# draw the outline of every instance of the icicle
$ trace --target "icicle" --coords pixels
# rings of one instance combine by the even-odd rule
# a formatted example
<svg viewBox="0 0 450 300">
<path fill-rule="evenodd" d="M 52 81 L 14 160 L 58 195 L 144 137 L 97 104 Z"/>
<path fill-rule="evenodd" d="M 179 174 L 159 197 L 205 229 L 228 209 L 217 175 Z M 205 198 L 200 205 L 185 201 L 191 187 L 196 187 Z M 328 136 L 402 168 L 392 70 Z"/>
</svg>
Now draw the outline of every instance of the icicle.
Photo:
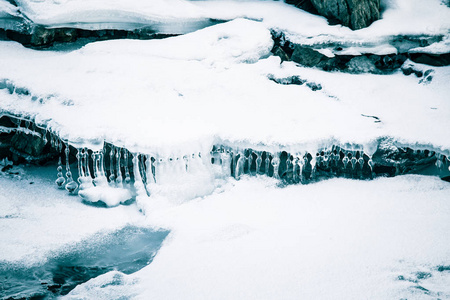
<svg viewBox="0 0 450 300">
<path fill-rule="evenodd" d="M 302 165 L 302 178 L 305 178 L 303 179 L 308 180 L 312 178 L 313 174 L 313 166 L 312 161 L 313 163 L 313 156 L 309 153 L 307 151 L 304 157 Z"/>
<path fill-rule="evenodd" d="M 88 150 L 89 149 L 85 148 L 84 153 L 84 162 L 85 176 L 90 178 L 91 180 L 90 168 L 89 159 L 89 155 Z"/>
<path fill-rule="evenodd" d="M 142 179 L 139 167 L 140 163 L 139 162 L 139 157 L 137 153 L 136 152 L 133 156 L 132 162 L 134 178 L 134 186 L 136 190 L 137 195 L 140 196 L 147 196 L 147 192 L 145 188 L 144 183 Z"/>
<path fill-rule="evenodd" d="M 106 175 L 104 167 L 104 149 L 100 151 L 98 155 L 99 155 L 99 168 L 100 176 L 105 177 L 106 177 Z"/>
<path fill-rule="evenodd" d="M 270 163 L 269 154 L 268 152 L 264 152 L 266 153 L 265 164 L 265 172 L 264 172 L 268 177 L 269 175 L 269 165 Z"/>
<path fill-rule="evenodd" d="M 54 148 L 55 148 L 55 144 L 54 137 L 52 132 L 50 132 L 50 139 L 51 147 Z"/>
<path fill-rule="evenodd" d="M 48 133 L 46 128 L 44 134 L 43 132 L 43 136 L 42 139 L 43 137 L 44 147 L 46 145 L 48 141 L 47 137 L 47 133 Z"/>
<path fill-rule="evenodd" d="M 248 163 L 247 162 L 248 169 L 248 171 L 247 169 L 249 175 L 252 175 L 252 170 L 253 156 L 253 152 L 250 148 L 248 151 L 248 155 L 247 159 L 246 159 Z"/>
<path fill-rule="evenodd" d="M 121 151 L 120 149 L 116 149 L 116 186 L 119 187 L 123 187 L 122 181 L 121 164 Z"/>
<path fill-rule="evenodd" d="M 189 157 L 190 156 L 187 155 L 183 156 L 183 160 L 185 165 L 185 169 L 187 173 L 189 169 Z"/>
<path fill-rule="evenodd" d="M 125 174 L 125 182 L 128 186 L 130 184 L 131 180 L 131 179 L 128 166 L 128 152 L 125 148 L 124 151 L 124 160 L 125 166 L 124 164 Z"/>
<path fill-rule="evenodd" d="M 441 154 L 437 153 L 436 154 L 436 161 L 435 165 L 438 169 L 440 171 L 443 169 L 444 165 L 444 163 L 443 163 Z"/>
<path fill-rule="evenodd" d="M 60 152 L 62 151 L 62 143 L 60 139 L 58 137 L 57 140 L 57 151 Z"/>
<path fill-rule="evenodd" d="M 289 153 L 287 153 L 286 166 L 286 173 L 287 179 L 292 179 L 293 173 L 293 160 L 291 160 L 291 154 Z"/>
<path fill-rule="evenodd" d="M 146 181 L 147 186 L 147 190 L 149 185 L 155 183 L 155 179 L 153 171 L 153 164 L 152 157 L 149 155 L 147 155 L 145 165 L 146 175 L 147 183 Z"/>
<path fill-rule="evenodd" d="M 213 164 L 216 165 L 220 165 L 221 163 L 220 164 L 221 159 L 221 155 L 217 149 L 216 149 L 212 151 L 211 150 L 211 155 L 213 159 Z"/>
<path fill-rule="evenodd" d="M 355 157 L 352 157 L 351 160 L 352 169 L 355 169 L 357 160 Z"/>
<path fill-rule="evenodd" d="M 292 166 L 293 172 L 293 181 L 296 182 L 299 180 L 298 176 L 298 172 L 300 174 L 302 173 L 297 171 L 299 171 L 299 167 L 298 162 L 299 164 L 299 158 L 296 156 L 293 161 L 292 164 L 294 165 Z"/>
<path fill-rule="evenodd" d="M 99 175 L 99 171 L 98 160 L 98 156 L 97 152 L 93 152 L 91 155 L 91 156 L 93 163 L 93 172 L 94 170 L 93 176 L 94 174 L 94 181 Z"/>
<path fill-rule="evenodd" d="M 57 178 L 55 182 L 57 184 L 58 188 L 63 189 L 66 181 L 63 175 L 62 170 L 63 170 L 62 165 L 61 156 L 59 159 L 57 170 Z"/>
<path fill-rule="evenodd" d="M 260 173 L 261 169 L 262 158 L 260 154 L 259 156 L 258 153 L 255 153 L 257 157 L 256 158 L 256 175 L 258 175 Z"/>
<path fill-rule="evenodd" d="M 279 153 L 275 153 L 275 155 L 273 157 L 271 162 L 274 170 L 273 171 L 273 177 L 277 179 L 280 179 L 279 172 L 280 159 L 279 158 Z"/>
<path fill-rule="evenodd" d="M 141 178 L 144 185 L 144 187 L 147 181 L 146 177 L 146 173 L 144 161 L 145 161 L 145 156 L 142 154 L 138 154 L 139 169 Z"/>
<path fill-rule="evenodd" d="M 79 183 L 81 183 L 79 178 L 85 176 L 84 173 L 82 166 L 82 149 L 78 147 L 76 157 L 77 158 L 78 176 L 79 180 L 78 178 Z"/>
<path fill-rule="evenodd" d="M 114 155 L 115 149 L 116 148 L 112 147 L 109 154 L 110 158 L 110 173 L 109 180 L 111 185 L 114 185 L 115 181 L 115 177 L 114 172 L 115 172 L 114 163 Z"/>
<path fill-rule="evenodd" d="M 83 148 L 85 149 L 81 149 L 80 155 L 81 159 L 80 163 L 81 175 L 78 180 L 79 184 L 79 190 L 82 191 L 87 189 L 93 187 L 93 184 L 89 168 L 89 157 L 87 148 Z M 83 195 L 79 193 L 80 197 Z"/>
<path fill-rule="evenodd" d="M 245 159 L 245 155 L 244 157 L 243 153 L 239 153 L 239 157 L 236 163 L 235 172 L 235 179 L 239 180 L 241 175 L 245 174 L 244 173 Z"/>
<path fill-rule="evenodd" d="M 66 174 L 67 182 L 65 186 L 65 189 L 71 194 L 75 194 L 78 187 L 78 184 L 73 180 L 71 170 L 70 172 L 69 157 L 70 153 L 69 144 L 67 143 L 65 143 L 65 147 L 66 165 Z"/>
<path fill-rule="evenodd" d="M 104 173 L 103 166 L 103 154 L 101 151 L 97 151 L 92 154 L 92 158 L 94 163 L 94 177 L 93 181 L 92 181 L 95 186 L 106 186 L 108 183 L 107 179 Z"/>
<path fill-rule="evenodd" d="M 221 152 L 222 168 L 222 172 L 225 177 L 231 176 L 231 159 L 229 150 L 228 150 Z"/>
</svg>

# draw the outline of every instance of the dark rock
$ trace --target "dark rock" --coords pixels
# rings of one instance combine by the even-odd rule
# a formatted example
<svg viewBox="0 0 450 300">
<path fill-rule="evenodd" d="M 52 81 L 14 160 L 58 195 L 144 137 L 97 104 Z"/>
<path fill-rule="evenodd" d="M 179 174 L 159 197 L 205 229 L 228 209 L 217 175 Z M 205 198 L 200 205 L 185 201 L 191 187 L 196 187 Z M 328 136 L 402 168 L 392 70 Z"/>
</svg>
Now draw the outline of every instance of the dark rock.
<svg viewBox="0 0 450 300">
<path fill-rule="evenodd" d="M 424 292 L 429 292 L 429 290 L 421 286 L 418 285 L 413 287 Z"/>
<path fill-rule="evenodd" d="M 360 29 L 368 26 L 373 22 L 380 18 L 380 0 L 288 0 L 287 3 L 293 4 L 300 8 L 312 13 L 321 15 L 327 18 L 330 24 L 342 24 L 349 27 L 354 30 Z"/>
<path fill-rule="evenodd" d="M 82 39 L 82 43 L 86 43 L 99 40 L 122 39 L 126 38 L 131 39 L 140 39 L 144 40 L 165 38 L 171 36 L 175 36 L 178 34 L 159 34 L 149 28 L 145 28 L 137 29 L 132 31 L 112 29 L 98 30 L 88 30 L 73 28 L 48 28 L 42 25 L 30 24 L 23 31 L 5 30 L 0 29 L 0 35 L 3 31 L 6 38 L 20 43 L 26 47 L 41 49 L 43 48 L 47 48 L 65 43 L 72 43 Z"/>
<path fill-rule="evenodd" d="M 437 159 L 435 152 L 425 151 L 416 151 L 409 148 L 400 148 L 393 145 L 382 142 L 372 158 L 374 164 L 374 172 L 377 174 L 387 174 L 388 176 L 392 176 L 406 174 L 420 174 L 424 169 L 435 168 L 435 164 Z"/>
<path fill-rule="evenodd" d="M 14 167 L 12 165 L 8 165 L 4 167 L 1 169 L 1 172 L 6 172 Z"/>
<path fill-rule="evenodd" d="M 397 55 L 387 55 L 383 56 L 375 55 L 370 55 L 368 56 L 374 63 L 376 67 L 380 70 L 385 71 L 389 71 L 387 72 L 393 71 L 401 67 L 407 59 L 407 56 L 403 54 L 399 54 Z"/>
<path fill-rule="evenodd" d="M 272 51 L 272 53 L 276 56 L 280 57 L 282 62 L 285 61 L 289 61 L 290 59 L 290 58 L 287 54 L 283 49 L 282 47 L 278 46 L 276 46 Z"/>
<path fill-rule="evenodd" d="M 13 136 L 13 134 L 12 133 L 6 134 L 7 133 L 3 133 L 1 134 L 0 135 L 0 160 L 4 158 L 11 158 L 10 148 L 11 146 L 11 140 Z"/>
<path fill-rule="evenodd" d="M 307 81 L 303 79 L 300 76 L 296 75 L 291 76 L 282 78 L 278 78 L 271 74 L 269 76 L 268 74 L 268 79 L 276 83 L 286 85 L 292 85 L 290 84 L 298 85 L 302 85 Z"/>
<path fill-rule="evenodd" d="M 291 60 L 305 66 L 312 67 L 316 66 L 322 61 L 324 61 L 328 59 L 326 56 L 312 49 L 299 45 L 295 45 L 293 53 L 291 57 Z"/>
<path fill-rule="evenodd" d="M 45 143 L 43 139 L 36 135 L 26 134 L 21 132 L 17 132 L 11 139 L 11 146 L 16 150 L 29 155 L 33 156 L 37 156 L 41 155 L 45 147 Z"/>
<path fill-rule="evenodd" d="M 442 177 L 441 179 L 447 182 L 450 182 L 450 176 L 444 176 L 446 177 Z"/>
<path fill-rule="evenodd" d="M 433 66 L 449 66 L 450 64 L 450 53 L 440 54 L 435 54 L 415 53 L 411 53 L 410 55 L 410 59 L 415 62 L 418 63 L 425 64 Z"/>
<path fill-rule="evenodd" d="M 402 67 L 402 69 L 401 69 L 404 75 L 408 76 L 412 74 L 414 74 L 419 78 L 423 76 L 423 72 L 421 70 L 417 70 L 410 66 L 406 66 L 408 67 Z"/>
<path fill-rule="evenodd" d="M 426 279 L 432 277 L 432 274 L 428 272 L 418 272 L 417 271 L 416 276 L 418 280 Z"/>
<path fill-rule="evenodd" d="M 30 41 L 30 44 L 34 46 L 39 46 L 52 45 L 55 40 L 55 30 L 53 29 L 48 29 L 42 26 L 35 26 L 32 33 Z"/>
<path fill-rule="evenodd" d="M 322 89 L 322 86 L 319 84 L 317 84 L 313 82 L 307 82 L 306 85 L 313 91 L 317 91 Z"/>
<path fill-rule="evenodd" d="M 443 264 L 442 266 L 438 266 L 438 271 L 441 272 L 446 271 L 450 271 L 450 265 L 444 266 Z"/>
</svg>

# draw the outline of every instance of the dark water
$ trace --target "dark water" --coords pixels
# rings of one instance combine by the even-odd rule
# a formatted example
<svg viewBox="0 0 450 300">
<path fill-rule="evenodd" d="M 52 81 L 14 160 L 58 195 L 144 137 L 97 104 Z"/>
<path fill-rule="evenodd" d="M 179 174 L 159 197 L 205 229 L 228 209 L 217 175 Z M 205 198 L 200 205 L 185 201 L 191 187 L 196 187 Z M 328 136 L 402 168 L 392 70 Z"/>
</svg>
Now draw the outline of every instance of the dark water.
<svg viewBox="0 0 450 300">
<path fill-rule="evenodd" d="M 134 227 L 129 226 L 112 233 L 96 235 L 89 239 L 75 245 L 70 249 L 51 258 L 42 265 L 27 268 L 19 265 L 11 265 L 0 261 L 0 299 L 50 299 L 67 294 L 78 285 L 107 272 L 115 270 L 128 274 L 135 272 L 150 264 L 169 232 L 165 231 L 152 231 L 151 229 Z"/>
</svg>

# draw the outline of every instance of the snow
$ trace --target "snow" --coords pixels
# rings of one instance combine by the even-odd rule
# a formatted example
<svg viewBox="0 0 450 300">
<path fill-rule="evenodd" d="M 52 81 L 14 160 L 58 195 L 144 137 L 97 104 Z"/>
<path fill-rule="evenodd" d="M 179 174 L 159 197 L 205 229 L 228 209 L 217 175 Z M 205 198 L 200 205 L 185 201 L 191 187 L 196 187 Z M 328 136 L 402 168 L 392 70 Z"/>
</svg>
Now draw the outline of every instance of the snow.
<svg viewBox="0 0 450 300">
<path fill-rule="evenodd" d="M 276 180 L 265 177 L 243 177 L 240 181 L 230 180 L 220 183 L 210 195 L 181 204 L 172 202 L 163 194 L 157 194 L 148 201 L 135 205 L 104 209 L 84 205 L 74 196 L 65 196 L 52 187 L 51 170 L 25 167 L 21 179 L 0 177 L 1 230 L 0 261 L 28 265 L 36 265 L 68 249 L 81 240 L 89 239 L 94 243 L 98 232 L 113 231 L 129 225 L 169 229 L 170 233 L 159 252 L 150 265 L 133 274 L 127 275 L 117 271 L 107 273 L 78 286 L 64 299 L 117 299 L 121 297 L 132 299 L 237 299 L 299 299 L 360 299 L 362 294 L 371 299 L 433 299 L 438 296 L 443 300 L 450 296 L 447 282 L 450 278 L 449 272 L 439 268 L 448 266 L 450 251 L 448 240 L 450 209 L 449 184 L 436 177 L 411 175 L 365 181 L 334 179 L 308 185 L 300 185 L 278 188 Z M 427 288 L 428 292 L 421 291 L 418 287 Z M 145 215 L 139 213 L 138 208 L 144 211 Z"/>
<path fill-rule="evenodd" d="M 161 0 L 145 1 L 139 0 L 125 1 L 117 0 L 111 1 L 93 0 L 45 0 L 41 1 L 19 0 L 17 2 L 23 15 L 35 23 L 50 27 L 71 27 L 91 30 L 98 29 L 120 29 L 131 30 L 143 28 L 150 28 L 162 33 L 183 34 L 211 24 L 209 20 L 232 20 L 238 18 L 244 18 L 262 21 L 267 28 L 285 32 L 290 41 L 319 47 L 328 44 L 339 44 L 361 46 L 369 53 L 373 53 L 371 48 L 377 44 L 389 42 L 396 37 L 408 35 L 417 37 L 424 36 L 441 36 L 448 37 L 450 26 L 450 9 L 440 0 L 384 0 L 381 6 L 385 8 L 380 19 L 367 28 L 355 31 L 340 25 L 329 26 L 325 17 L 316 16 L 279 1 L 205 1 Z M 17 9 L 3 0 L 0 4 L 0 11 L 10 12 Z M 449 47 L 445 44 L 445 51 L 449 52 Z"/>
<path fill-rule="evenodd" d="M 130 151 L 156 157 L 158 166 L 158 182 L 150 182 L 144 187 L 135 171 L 136 204 L 105 209 L 84 205 L 80 198 L 66 195 L 53 188 L 56 172 L 45 167 L 20 170 L 15 178 L 0 177 L 0 240 L 0 262 L 35 265 L 99 232 L 116 230 L 130 225 L 169 229 L 171 233 L 151 265 L 132 275 L 110 272 L 77 287 L 66 298 L 79 299 L 110 299 L 116 297 L 147 299 L 361 299 L 361 295 L 371 299 L 450 297 L 448 272 L 439 270 L 439 266 L 448 266 L 450 251 L 448 240 L 450 209 L 448 184 L 436 177 L 408 176 L 362 181 L 335 179 L 313 184 L 279 188 L 276 180 L 258 176 L 237 181 L 216 176 L 222 172 L 208 162 L 211 145 L 221 144 L 273 151 L 311 151 L 333 145 L 364 148 L 365 153 L 374 153 L 379 139 L 388 138 L 400 145 L 450 154 L 450 67 L 432 67 L 406 62 L 410 66 L 430 73 L 431 82 L 398 71 L 389 75 L 349 74 L 305 68 L 270 55 L 273 45 L 270 30 L 284 31 L 290 40 L 320 48 L 329 57 L 335 55 L 334 44 L 345 45 L 341 54 L 390 54 L 399 51 L 390 44 L 396 36 L 431 37 L 442 36 L 442 42 L 411 50 L 415 52 L 446 53 L 449 49 L 450 10 L 439 0 L 385 0 L 383 18 L 367 28 L 354 31 L 339 25 L 329 26 L 324 18 L 312 15 L 279 1 L 158 1 L 17 0 L 21 13 L 36 23 L 51 27 L 66 26 L 91 29 L 112 28 L 131 30 L 148 26 L 168 30 L 209 23 L 209 19 L 232 20 L 181 36 L 158 40 L 117 40 L 92 43 L 72 52 L 28 50 L 16 42 L 0 41 L 0 79 L 16 87 L 12 93 L 6 88 L 0 89 L 0 113 L 12 113 L 32 119 L 74 146 L 100 150 L 106 141 Z M 88 202 L 102 201 L 113 207 L 131 198 L 129 190 L 112 188 L 98 175 L 95 187 L 83 189 L 80 193 Z M 322 90 L 313 91 L 305 85 L 280 85 L 268 79 L 298 76 L 310 83 L 321 84 Z M 5 1 L 0 1 L 0 17 L 18 16 L 18 10 Z M 185 155 L 189 155 L 189 172 L 179 172 Z M 168 158 L 172 158 L 171 167 L 165 167 Z M 417 278 L 420 271 L 431 275 Z"/>
<path fill-rule="evenodd" d="M 68 249 L 78 242 L 90 237 L 99 232 L 105 232 L 117 230 L 131 224 L 142 226 L 143 217 L 133 206 L 122 206 L 106 210 L 86 205 L 82 203 L 80 198 L 64 194 L 53 185 L 56 178 L 56 168 L 42 167 L 28 167 L 20 171 L 21 177 L 11 178 L 0 175 L 0 240 L 0 262 L 16 263 L 28 266 L 40 264 L 55 253 L 59 253 Z"/>
<path fill-rule="evenodd" d="M 186 1 L 180 0 L 164 0 L 142 1 L 138 0 L 128 1 L 115 0 L 106 2 L 101 0 L 88 1 L 84 0 L 68 0 L 56 1 L 48 0 L 40 1 L 18 0 L 17 2 L 21 8 L 23 14 L 37 24 L 50 25 L 54 26 L 73 23 L 127 23 L 145 25 L 149 25 L 153 22 L 170 19 L 185 19 L 200 18 L 199 9 Z"/>
<path fill-rule="evenodd" d="M 94 149 L 101 148 L 105 139 L 117 146 L 124 146 L 131 151 L 158 155 L 162 157 L 189 155 L 193 153 L 208 153 L 213 143 L 223 141 L 238 144 L 293 147 L 302 150 L 319 145 L 330 146 L 330 142 L 365 145 L 372 144 L 380 137 L 389 136 L 403 143 L 427 145 L 445 152 L 450 148 L 450 134 L 442 129 L 450 126 L 448 95 L 450 67 L 434 68 L 434 80 L 428 85 L 419 84 L 415 77 L 406 77 L 399 73 L 387 76 L 365 74 L 355 75 L 325 72 L 297 66 L 293 63 L 280 63 L 280 59 L 269 55 L 273 42 L 264 23 L 242 19 L 238 19 L 179 37 L 151 41 L 119 40 L 92 43 L 74 52 L 42 52 L 25 48 L 13 42 L 0 42 L 0 51 L 5 54 L 0 59 L 0 78 L 8 79 L 17 87 L 25 87 L 32 95 L 9 94 L 6 89 L 0 90 L 1 108 L 8 112 L 32 117 L 76 146 L 88 146 Z M 276 85 L 266 77 L 271 74 L 279 77 L 297 75 L 310 82 L 320 83 L 324 89 L 314 92 L 305 86 Z M 377 123 L 363 115 L 380 117 L 382 123 Z"/>
<path fill-rule="evenodd" d="M 170 235 L 151 265 L 129 276 L 112 273 L 106 274 L 77 287 L 66 299 L 106 299 L 112 295 L 129 297 L 135 299 L 238 299 L 359 299 L 363 296 L 372 299 L 432 299 L 434 294 L 442 299 L 450 296 L 448 286 L 449 272 L 438 272 L 438 266 L 447 265 L 450 255 L 448 240 L 450 208 L 448 184 L 435 177 L 413 176 L 401 176 L 394 178 L 383 178 L 372 181 L 358 181 L 343 179 L 334 179 L 310 185 L 299 185 L 280 189 L 275 186 L 276 181 L 262 177 L 231 181 L 211 195 L 180 205 L 170 205 L 162 197 L 146 203 L 146 216 L 149 223 L 171 229 Z M 417 272 L 429 272 L 430 279 L 417 280 Z M 417 281 L 399 280 L 399 276 L 411 277 Z M 431 291 L 427 294 L 414 287 L 421 286 Z M 120 284 L 112 284 L 114 276 L 120 278 Z"/>
</svg>

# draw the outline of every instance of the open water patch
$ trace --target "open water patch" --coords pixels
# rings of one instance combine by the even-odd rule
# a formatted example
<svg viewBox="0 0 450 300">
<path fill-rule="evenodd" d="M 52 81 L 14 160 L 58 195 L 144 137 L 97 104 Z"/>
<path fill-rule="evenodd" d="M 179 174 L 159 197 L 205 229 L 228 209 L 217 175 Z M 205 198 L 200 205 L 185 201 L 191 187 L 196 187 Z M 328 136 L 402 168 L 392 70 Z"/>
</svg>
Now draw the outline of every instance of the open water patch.
<svg viewBox="0 0 450 300">
<path fill-rule="evenodd" d="M 155 231 L 149 228 L 142 228 L 134 226 L 128 226 L 114 232 L 98 234 L 67 249 L 53 256 L 42 264 L 30 267 L 0 261 L 0 299 L 52 299 L 62 295 L 66 295 L 78 285 L 98 276 L 114 270 L 127 274 L 133 273 L 150 264 L 170 231 L 162 230 Z"/>
</svg>

